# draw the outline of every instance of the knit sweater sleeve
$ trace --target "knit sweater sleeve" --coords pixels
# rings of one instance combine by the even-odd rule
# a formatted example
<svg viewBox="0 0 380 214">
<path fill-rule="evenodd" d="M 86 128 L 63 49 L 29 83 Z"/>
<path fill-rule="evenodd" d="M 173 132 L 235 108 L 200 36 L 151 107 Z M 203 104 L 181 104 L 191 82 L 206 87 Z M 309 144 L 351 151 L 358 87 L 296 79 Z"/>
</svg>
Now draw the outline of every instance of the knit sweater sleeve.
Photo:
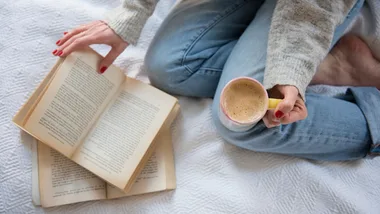
<svg viewBox="0 0 380 214">
<path fill-rule="evenodd" d="M 306 88 L 315 74 L 317 67 L 328 53 L 333 37 L 334 31 L 339 24 L 342 24 L 356 0 L 278 0 L 272 19 L 268 41 L 266 68 L 264 78 L 264 85 L 268 90 L 276 85 L 292 85 L 297 87 L 302 98 L 305 100 L 305 94 Z"/>
<path fill-rule="evenodd" d="M 145 24 L 147 20 L 152 14 L 158 1 L 159 0 L 123 0 L 122 4 L 118 7 L 112 10 L 107 13 L 104 21 L 124 40 L 130 44 L 135 45 L 140 35 L 141 31 Z"/>
</svg>

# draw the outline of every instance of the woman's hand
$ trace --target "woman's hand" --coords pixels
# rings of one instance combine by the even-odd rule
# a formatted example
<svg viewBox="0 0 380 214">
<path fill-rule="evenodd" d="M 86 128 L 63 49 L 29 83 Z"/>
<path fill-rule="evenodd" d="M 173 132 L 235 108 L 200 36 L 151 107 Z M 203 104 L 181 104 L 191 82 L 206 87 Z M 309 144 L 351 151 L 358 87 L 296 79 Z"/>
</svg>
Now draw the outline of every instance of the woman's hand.
<svg viewBox="0 0 380 214">
<path fill-rule="evenodd" d="M 65 32 L 63 37 L 55 43 L 59 46 L 57 49 L 53 51 L 53 55 L 60 56 L 67 56 L 72 52 L 90 45 L 95 44 L 105 44 L 111 46 L 112 48 L 110 51 L 102 61 L 99 66 L 100 73 L 104 73 L 105 71 L 114 61 L 126 48 L 129 44 L 119 37 L 107 24 L 102 21 L 97 21 L 78 27 L 69 32 Z"/>
<path fill-rule="evenodd" d="M 285 85 L 277 85 L 268 92 L 270 97 L 277 98 L 282 98 L 283 100 L 277 106 L 275 110 L 268 110 L 266 114 L 263 119 L 264 122 L 268 129 L 277 126 L 281 124 L 289 124 L 301 120 L 305 119 L 307 116 L 307 109 L 304 102 L 300 96 L 298 90 L 295 86 Z"/>
</svg>

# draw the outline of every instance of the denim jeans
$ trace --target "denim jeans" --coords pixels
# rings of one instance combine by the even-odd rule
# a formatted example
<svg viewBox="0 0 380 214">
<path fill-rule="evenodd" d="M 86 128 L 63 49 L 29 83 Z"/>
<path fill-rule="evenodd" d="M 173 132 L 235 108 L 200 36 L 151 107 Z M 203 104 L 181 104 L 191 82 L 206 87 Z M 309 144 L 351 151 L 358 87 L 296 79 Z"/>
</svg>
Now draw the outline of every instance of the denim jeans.
<svg viewBox="0 0 380 214">
<path fill-rule="evenodd" d="M 145 59 L 145 64 L 152 84 L 168 93 L 185 96 L 202 97 L 214 97 L 212 109 L 214 122 L 219 133 L 227 142 L 246 149 L 261 152 L 269 152 L 319 160 L 351 160 L 363 158 L 369 154 L 375 154 L 380 141 L 380 113 L 377 109 L 380 105 L 380 93 L 376 88 L 366 87 L 353 87 L 348 90 L 345 96 L 333 98 L 315 94 L 306 93 L 308 115 L 307 119 L 290 124 L 268 129 L 262 121 L 250 130 L 241 133 L 229 131 L 220 122 L 218 115 L 218 106 L 221 90 L 229 80 L 242 76 L 252 77 L 262 82 L 266 60 L 266 53 L 269 28 L 276 1 L 272 0 L 263 1 L 259 0 L 201 0 L 197 1 L 184 1 L 175 7 L 164 21 L 151 44 Z M 350 22 L 359 12 L 363 4 L 363 0 L 359 0 L 351 10 L 344 23 L 337 27 L 331 47 L 337 42 Z"/>
</svg>

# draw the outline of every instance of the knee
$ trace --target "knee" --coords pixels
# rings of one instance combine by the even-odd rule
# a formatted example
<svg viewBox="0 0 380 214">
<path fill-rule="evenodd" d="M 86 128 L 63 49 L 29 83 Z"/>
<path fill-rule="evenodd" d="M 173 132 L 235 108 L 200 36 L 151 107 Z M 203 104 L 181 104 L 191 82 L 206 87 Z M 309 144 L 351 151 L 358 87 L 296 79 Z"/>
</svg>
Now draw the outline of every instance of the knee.
<svg viewBox="0 0 380 214">
<path fill-rule="evenodd" d="M 144 61 L 144 65 L 148 75 L 150 82 L 154 85 L 159 88 L 162 88 L 162 86 L 172 85 L 171 81 L 170 83 L 171 78 L 169 76 L 169 69 L 172 65 L 170 64 L 174 63 L 166 56 L 165 58 L 164 54 L 160 54 L 160 51 L 158 47 L 157 48 L 155 44 L 152 44 L 148 50 Z"/>
<path fill-rule="evenodd" d="M 170 51 L 170 45 L 164 40 L 160 41 L 154 41 L 150 46 L 145 57 L 144 64 L 147 74 L 152 85 L 162 90 L 173 94 L 177 94 L 181 83 L 185 80 L 185 69 L 180 63 L 178 56 L 174 53 Z"/>
<path fill-rule="evenodd" d="M 153 42 L 149 49 L 145 58 L 145 66 L 150 81 L 152 85 L 170 94 L 177 95 L 195 97 L 213 97 L 219 80 L 219 74 L 205 74 L 198 69 L 191 70 L 189 67 L 189 61 L 186 60 L 183 52 L 179 50 L 176 51 L 169 47 L 177 46 L 169 41 L 159 41 L 157 42 Z"/>
</svg>

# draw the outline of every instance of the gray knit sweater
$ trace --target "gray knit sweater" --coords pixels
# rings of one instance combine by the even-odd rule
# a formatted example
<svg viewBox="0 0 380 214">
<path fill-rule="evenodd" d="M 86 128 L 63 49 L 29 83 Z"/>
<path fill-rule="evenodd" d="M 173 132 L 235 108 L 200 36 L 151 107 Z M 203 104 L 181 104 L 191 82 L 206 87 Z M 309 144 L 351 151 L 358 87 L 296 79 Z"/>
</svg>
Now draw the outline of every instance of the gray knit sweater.
<svg viewBox="0 0 380 214">
<path fill-rule="evenodd" d="M 269 89 L 276 85 L 292 85 L 297 87 L 302 98 L 304 98 L 306 88 L 313 77 L 319 64 L 327 54 L 332 40 L 334 31 L 337 25 L 341 24 L 356 1 L 357 0 L 278 0 L 272 19 L 267 50 L 267 60 L 264 81 L 264 86 Z M 142 29 L 148 18 L 153 12 L 157 2 L 156 0 L 124 0 L 122 4 L 117 8 L 109 13 L 105 21 L 118 35 L 130 44 L 136 44 Z"/>
</svg>

